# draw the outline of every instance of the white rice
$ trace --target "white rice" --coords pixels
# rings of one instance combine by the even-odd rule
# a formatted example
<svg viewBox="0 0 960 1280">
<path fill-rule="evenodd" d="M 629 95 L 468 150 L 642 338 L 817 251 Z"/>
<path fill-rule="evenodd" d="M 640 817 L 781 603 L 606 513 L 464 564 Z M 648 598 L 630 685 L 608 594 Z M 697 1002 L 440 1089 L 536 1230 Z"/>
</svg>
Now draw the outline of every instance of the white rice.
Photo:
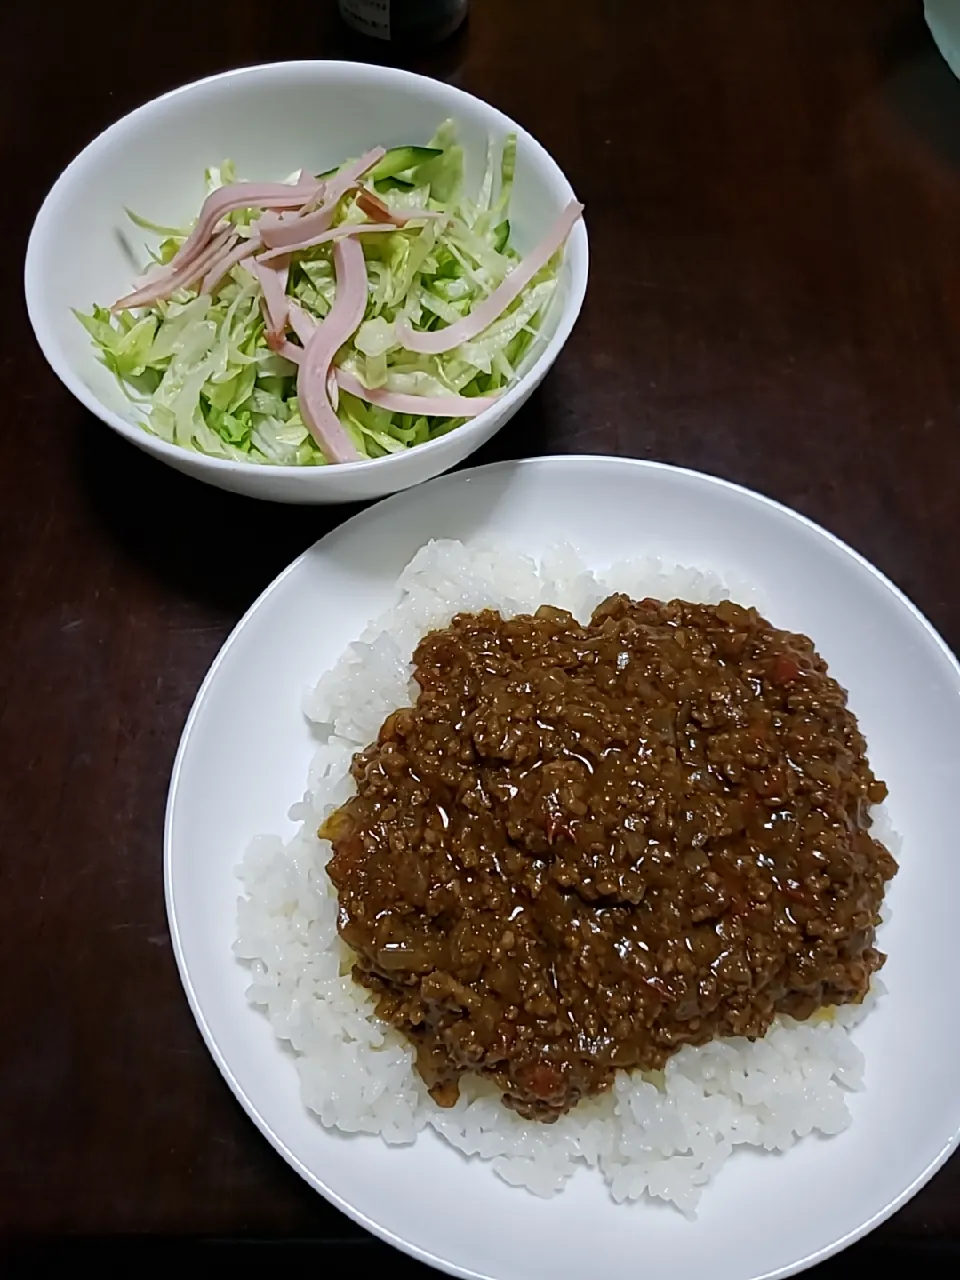
<svg viewBox="0 0 960 1280">
<path fill-rule="evenodd" d="M 325 736 L 309 770 L 307 792 L 289 814 L 302 828 L 286 845 L 275 835 L 254 839 L 239 871 L 246 896 L 239 898 L 237 954 L 252 970 L 249 1001 L 265 1011 L 277 1036 L 295 1049 L 303 1101 L 323 1125 L 349 1133 L 377 1134 L 388 1143 L 411 1143 L 427 1125 L 466 1155 L 489 1161 L 503 1180 L 541 1196 L 553 1196 L 584 1165 L 597 1169 L 618 1203 L 650 1196 L 670 1201 L 691 1217 L 702 1191 L 737 1145 L 781 1152 L 812 1132 L 833 1136 L 851 1123 L 846 1094 L 862 1086 L 863 1059 L 850 1033 L 882 988 L 878 981 L 864 1006 L 839 1008 L 834 1016 L 802 1024 L 780 1017 L 763 1040 L 728 1039 L 676 1052 L 657 1081 L 621 1072 L 608 1094 L 582 1103 L 551 1126 L 525 1121 L 503 1107 L 491 1085 L 465 1080 L 457 1106 L 445 1111 L 432 1102 L 414 1068 L 412 1050 L 401 1034 L 375 1017 L 373 997 L 350 977 L 351 960 L 336 931 L 336 896 L 324 869 L 331 848 L 314 834 L 325 816 L 353 793 L 348 768 L 354 751 L 371 743 L 388 713 L 413 701 L 410 658 L 420 636 L 462 612 L 494 607 L 506 614 L 532 611 L 544 602 L 567 608 L 583 620 L 610 591 L 715 603 L 731 594 L 740 602 L 762 604 L 749 589 L 692 568 L 668 568 L 650 559 L 622 562 L 595 576 L 568 545 L 555 548 L 539 563 L 503 545 L 431 542 L 418 553 L 399 579 L 397 603 L 369 626 L 305 699 L 304 710 Z"/>
</svg>

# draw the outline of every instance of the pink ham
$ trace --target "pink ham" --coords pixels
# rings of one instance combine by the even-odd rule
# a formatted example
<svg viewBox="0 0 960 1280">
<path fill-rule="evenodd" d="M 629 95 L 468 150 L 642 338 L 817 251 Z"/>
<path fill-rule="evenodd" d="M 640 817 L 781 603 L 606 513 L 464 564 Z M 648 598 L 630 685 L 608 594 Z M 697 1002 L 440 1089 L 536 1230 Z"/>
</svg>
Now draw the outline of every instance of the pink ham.
<svg viewBox="0 0 960 1280">
<path fill-rule="evenodd" d="M 303 420 L 329 462 L 338 463 L 358 460 L 359 456 L 332 407 L 328 391 L 328 378 L 336 352 L 356 331 L 362 321 L 366 306 L 368 285 L 363 251 L 356 239 L 344 238 L 335 242 L 333 251 L 337 287 L 334 305 L 308 341 L 301 359 L 297 383 L 298 400 Z"/>
<path fill-rule="evenodd" d="M 365 188 L 361 188 L 358 192 L 356 199 L 357 206 L 372 219 L 377 222 L 386 223 L 393 221 L 389 207 L 376 193 Z"/>
<path fill-rule="evenodd" d="M 396 322 L 397 337 L 404 348 L 413 352 L 427 354 L 442 354 L 475 337 L 492 324 L 517 297 L 532 279 L 550 260 L 565 241 L 582 212 L 583 206 L 573 200 L 566 207 L 549 232 L 533 251 L 517 264 L 500 285 L 464 318 L 439 330 L 431 332 L 417 332 L 401 317 Z"/>
<path fill-rule="evenodd" d="M 393 209 L 374 192 L 366 188 L 360 188 L 356 200 L 357 206 L 372 219 L 376 222 L 402 227 L 412 220 L 442 219 L 448 215 L 437 211 L 416 207 L 401 211 Z"/>
<path fill-rule="evenodd" d="M 324 201 L 320 208 L 301 217 L 263 221 L 258 222 L 257 228 L 265 245 L 269 248 L 275 248 L 287 250 L 290 245 L 298 241 L 310 238 L 327 230 L 330 226 L 335 215 L 336 202 L 331 203 Z"/>
<path fill-rule="evenodd" d="M 174 268 L 184 265 L 202 251 L 221 218 L 229 213 L 246 208 L 277 209 L 299 209 L 323 187 L 313 178 L 295 185 L 276 183 L 256 183 L 240 182 L 217 189 L 205 199 L 195 226 L 169 265 Z"/>
<path fill-rule="evenodd" d="M 199 290 L 202 295 L 212 293 L 222 279 L 228 275 L 236 265 L 254 254 L 260 246 L 259 236 L 255 235 L 248 239 L 242 240 L 227 251 L 222 252 L 209 268 L 204 276 Z"/>
<path fill-rule="evenodd" d="M 260 216 L 255 225 L 256 232 L 262 234 L 262 230 L 285 225 L 287 221 L 294 221 L 298 215 L 294 214 L 283 215 L 272 211 L 265 211 Z"/>
<path fill-rule="evenodd" d="M 294 253 L 345 237 L 380 232 L 391 232 L 397 229 L 394 225 L 362 223 L 360 224 L 344 224 L 322 232 L 307 239 L 290 244 L 282 248 L 268 250 L 260 256 L 260 261 L 266 264 Z"/>
<path fill-rule="evenodd" d="M 254 257 L 245 262 L 245 267 L 258 281 L 261 287 L 268 321 L 266 337 L 268 346 L 275 350 L 283 338 L 287 327 L 289 300 L 286 294 L 289 266 L 286 262 L 264 267 L 258 258 Z"/>
<path fill-rule="evenodd" d="M 300 305 L 294 298 L 289 301 L 289 324 L 305 349 L 317 328 L 317 322 Z M 336 377 L 336 370 L 331 366 L 327 379 L 327 394 L 334 412 L 339 408 L 339 388 Z M 303 350 L 287 340 L 279 353 L 298 364 L 302 361 Z"/>
<path fill-rule="evenodd" d="M 300 366 L 304 353 L 303 348 L 286 338 L 277 349 L 277 353 L 296 365 Z M 327 392 L 334 414 L 337 410 L 339 402 L 339 387 L 335 370 L 331 368 L 327 380 Z"/>
<path fill-rule="evenodd" d="M 459 418 L 473 417 L 493 406 L 497 400 L 496 396 L 480 397 L 466 397 L 454 394 L 437 396 L 397 393 L 382 388 L 368 389 L 353 375 L 342 369 L 335 369 L 336 381 L 342 390 L 366 402 L 390 411 L 416 415 Z"/>
<path fill-rule="evenodd" d="M 370 150 L 355 161 L 347 165 L 339 172 L 330 177 L 326 182 L 322 195 L 324 204 L 330 201 L 336 204 L 350 188 L 372 168 L 373 168 L 386 153 L 384 148 L 378 146 Z"/>
<path fill-rule="evenodd" d="M 289 299 L 288 306 L 288 314 L 290 326 L 305 348 L 316 330 L 317 323 L 300 305 L 295 299 Z"/>
<path fill-rule="evenodd" d="M 179 289 L 188 287 L 197 282 L 218 259 L 224 250 L 230 250 L 237 238 L 233 228 L 226 228 L 218 234 L 202 254 L 171 273 L 168 269 L 162 276 L 155 277 L 138 289 L 115 302 L 110 310 L 114 311 L 149 306 L 162 299 L 167 298 Z"/>
<path fill-rule="evenodd" d="M 327 386 L 333 409 L 337 407 L 338 387 L 360 399 L 391 411 L 428 416 L 469 418 L 477 415 L 493 405 L 498 397 L 466 397 L 457 395 L 433 396 L 399 393 L 380 388 L 368 390 L 358 378 L 345 370 L 331 366 Z M 289 322 L 303 346 L 307 347 L 317 328 L 316 321 L 292 298 L 289 303 Z M 301 349 L 287 341 L 279 352 L 299 365 L 303 353 Z"/>
<path fill-rule="evenodd" d="M 304 212 L 302 217 L 280 220 L 271 220 L 264 226 L 258 228 L 265 244 L 270 248 L 282 248 L 322 233 L 330 227 L 339 202 L 352 185 L 381 159 L 385 152 L 382 147 L 376 147 L 329 180 L 323 190 L 323 201 L 319 208 L 311 212 Z"/>
<path fill-rule="evenodd" d="M 154 262 L 133 281 L 133 290 L 138 292 L 146 287 L 155 283 L 161 283 L 170 273 L 167 265 Z"/>
<path fill-rule="evenodd" d="M 304 353 L 303 348 L 290 341 L 289 339 L 284 338 L 273 350 L 277 354 L 282 356 L 295 364 L 300 365 Z"/>
</svg>

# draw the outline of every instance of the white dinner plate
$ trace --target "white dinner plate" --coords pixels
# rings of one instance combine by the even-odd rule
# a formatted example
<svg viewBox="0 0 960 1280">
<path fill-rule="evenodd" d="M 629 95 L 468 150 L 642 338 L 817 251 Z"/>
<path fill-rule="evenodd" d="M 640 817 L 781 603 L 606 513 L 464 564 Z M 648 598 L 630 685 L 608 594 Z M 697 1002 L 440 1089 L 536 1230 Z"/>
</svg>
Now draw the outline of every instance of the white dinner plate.
<svg viewBox="0 0 960 1280">
<path fill-rule="evenodd" d="M 955 918 L 960 886 L 954 803 L 960 779 L 960 667 L 916 608 L 862 558 L 818 527 L 770 501 L 717 479 L 652 463 L 593 457 L 558 457 L 495 465 L 437 479 L 370 508 L 322 539 L 279 576 L 242 619 L 211 668 L 187 721 L 172 777 L 165 827 L 165 883 L 172 939 L 186 992 L 210 1051 L 242 1105 L 276 1149 L 326 1198 L 382 1238 L 453 1274 L 497 1280 L 635 1280 L 639 1276 L 748 1280 L 794 1272 L 848 1244 L 893 1212 L 941 1165 L 960 1138 L 960 1022 L 956 1003 Z M 783 1156 L 738 1151 L 703 1194 L 695 1222 L 655 1202 L 615 1206 L 598 1174 L 584 1169 L 551 1201 L 508 1187 L 481 1162 L 468 1162 L 429 1131 L 407 1148 L 326 1132 L 301 1104 L 294 1060 L 275 1038 L 266 1018 L 244 1001 L 249 972 L 231 955 L 239 886 L 234 873 L 249 838 L 260 832 L 294 833 L 287 809 L 301 797 L 314 742 L 300 709 L 302 694 L 390 601 L 398 574 L 423 542 L 436 538 L 494 538 L 533 553 L 566 539 L 597 569 L 630 555 L 651 554 L 755 584 L 773 625 L 808 633 L 843 685 L 868 741 L 871 765 L 889 783 L 889 816 L 903 838 L 899 873 L 887 894 L 893 917 L 884 930 L 886 996 L 855 1033 L 866 1058 L 866 1090 L 850 1096 L 853 1124 L 834 1139 L 807 1138 Z"/>
</svg>

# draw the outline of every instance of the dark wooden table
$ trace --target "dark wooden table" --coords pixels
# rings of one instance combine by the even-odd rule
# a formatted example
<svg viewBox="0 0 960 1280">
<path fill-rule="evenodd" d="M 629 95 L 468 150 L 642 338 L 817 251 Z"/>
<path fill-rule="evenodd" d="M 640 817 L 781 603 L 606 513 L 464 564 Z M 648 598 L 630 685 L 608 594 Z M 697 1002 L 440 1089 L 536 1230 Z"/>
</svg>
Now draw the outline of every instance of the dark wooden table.
<svg viewBox="0 0 960 1280">
<path fill-rule="evenodd" d="M 100 1243 L 144 1257 L 184 1240 L 288 1242 L 336 1265 L 381 1249 L 300 1182 L 243 1116 L 202 1045 L 179 984 L 164 918 L 160 825 L 168 776 L 182 723 L 204 673 L 239 614 L 293 556 L 351 512 L 261 506 L 187 481 L 114 438 L 61 389 L 34 346 L 20 299 L 22 254 L 35 208 L 60 170 L 103 126 L 177 83 L 238 64 L 350 52 L 328 0 L 286 6 L 195 1 L 173 22 L 156 5 L 126 4 L 121 18 L 76 2 L 17 5 L 4 10 L 0 84 L 2 278 L 0 566 L 0 1231 L 6 1250 Z M 593 258 L 589 298 L 574 337 L 540 393 L 476 461 L 553 452 L 594 451 L 667 460 L 732 478 L 801 510 L 858 548 L 906 591 L 955 647 L 960 645 L 960 90 L 927 36 L 919 0 L 682 0 L 654 5 L 613 0 L 475 0 L 469 29 L 447 47 L 409 62 L 490 100 L 521 121 L 555 154 L 587 206 Z M 931 1269 L 955 1267 L 960 1253 L 960 1163 L 954 1161 L 892 1221 L 822 1274 L 896 1250 Z M 396 1259 L 401 1275 L 422 1270 Z"/>
</svg>

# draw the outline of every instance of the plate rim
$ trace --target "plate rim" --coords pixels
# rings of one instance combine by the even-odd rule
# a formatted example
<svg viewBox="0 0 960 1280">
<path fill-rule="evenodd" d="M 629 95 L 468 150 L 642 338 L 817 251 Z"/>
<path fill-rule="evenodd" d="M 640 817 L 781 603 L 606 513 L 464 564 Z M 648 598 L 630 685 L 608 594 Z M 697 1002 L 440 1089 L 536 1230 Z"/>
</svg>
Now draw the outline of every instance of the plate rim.
<svg viewBox="0 0 960 1280">
<path fill-rule="evenodd" d="M 278 1154 L 320 1195 L 375 1237 L 422 1263 L 464 1280 L 501 1280 L 496 1276 L 471 1269 L 396 1235 L 351 1203 L 308 1168 L 271 1128 L 240 1084 L 216 1042 L 194 989 L 183 947 L 173 893 L 173 825 L 182 768 L 194 727 L 203 712 L 207 694 L 228 654 L 249 621 L 319 545 L 366 519 L 373 510 L 405 499 L 423 489 L 495 471 L 596 465 L 678 475 L 744 496 L 818 534 L 865 569 L 913 616 L 949 663 L 960 685 L 960 661 L 927 617 L 890 578 L 846 542 L 804 514 L 746 486 L 706 472 L 655 460 L 574 452 L 508 460 L 448 472 L 366 506 L 305 548 L 262 590 L 231 629 L 202 680 L 184 723 L 170 775 L 163 824 L 163 872 L 165 909 L 174 958 L 187 1001 L 207 1049 L 241 1108 Z M 794 1262 L 763 1272 L 743 1276 L 743 1280 L 784 1280 L 840 1253 L 890 1218 L 931 1180 L 960 1145 L 960 1125 L 912 1182 L 862 1223 Z"/>
</svg>

